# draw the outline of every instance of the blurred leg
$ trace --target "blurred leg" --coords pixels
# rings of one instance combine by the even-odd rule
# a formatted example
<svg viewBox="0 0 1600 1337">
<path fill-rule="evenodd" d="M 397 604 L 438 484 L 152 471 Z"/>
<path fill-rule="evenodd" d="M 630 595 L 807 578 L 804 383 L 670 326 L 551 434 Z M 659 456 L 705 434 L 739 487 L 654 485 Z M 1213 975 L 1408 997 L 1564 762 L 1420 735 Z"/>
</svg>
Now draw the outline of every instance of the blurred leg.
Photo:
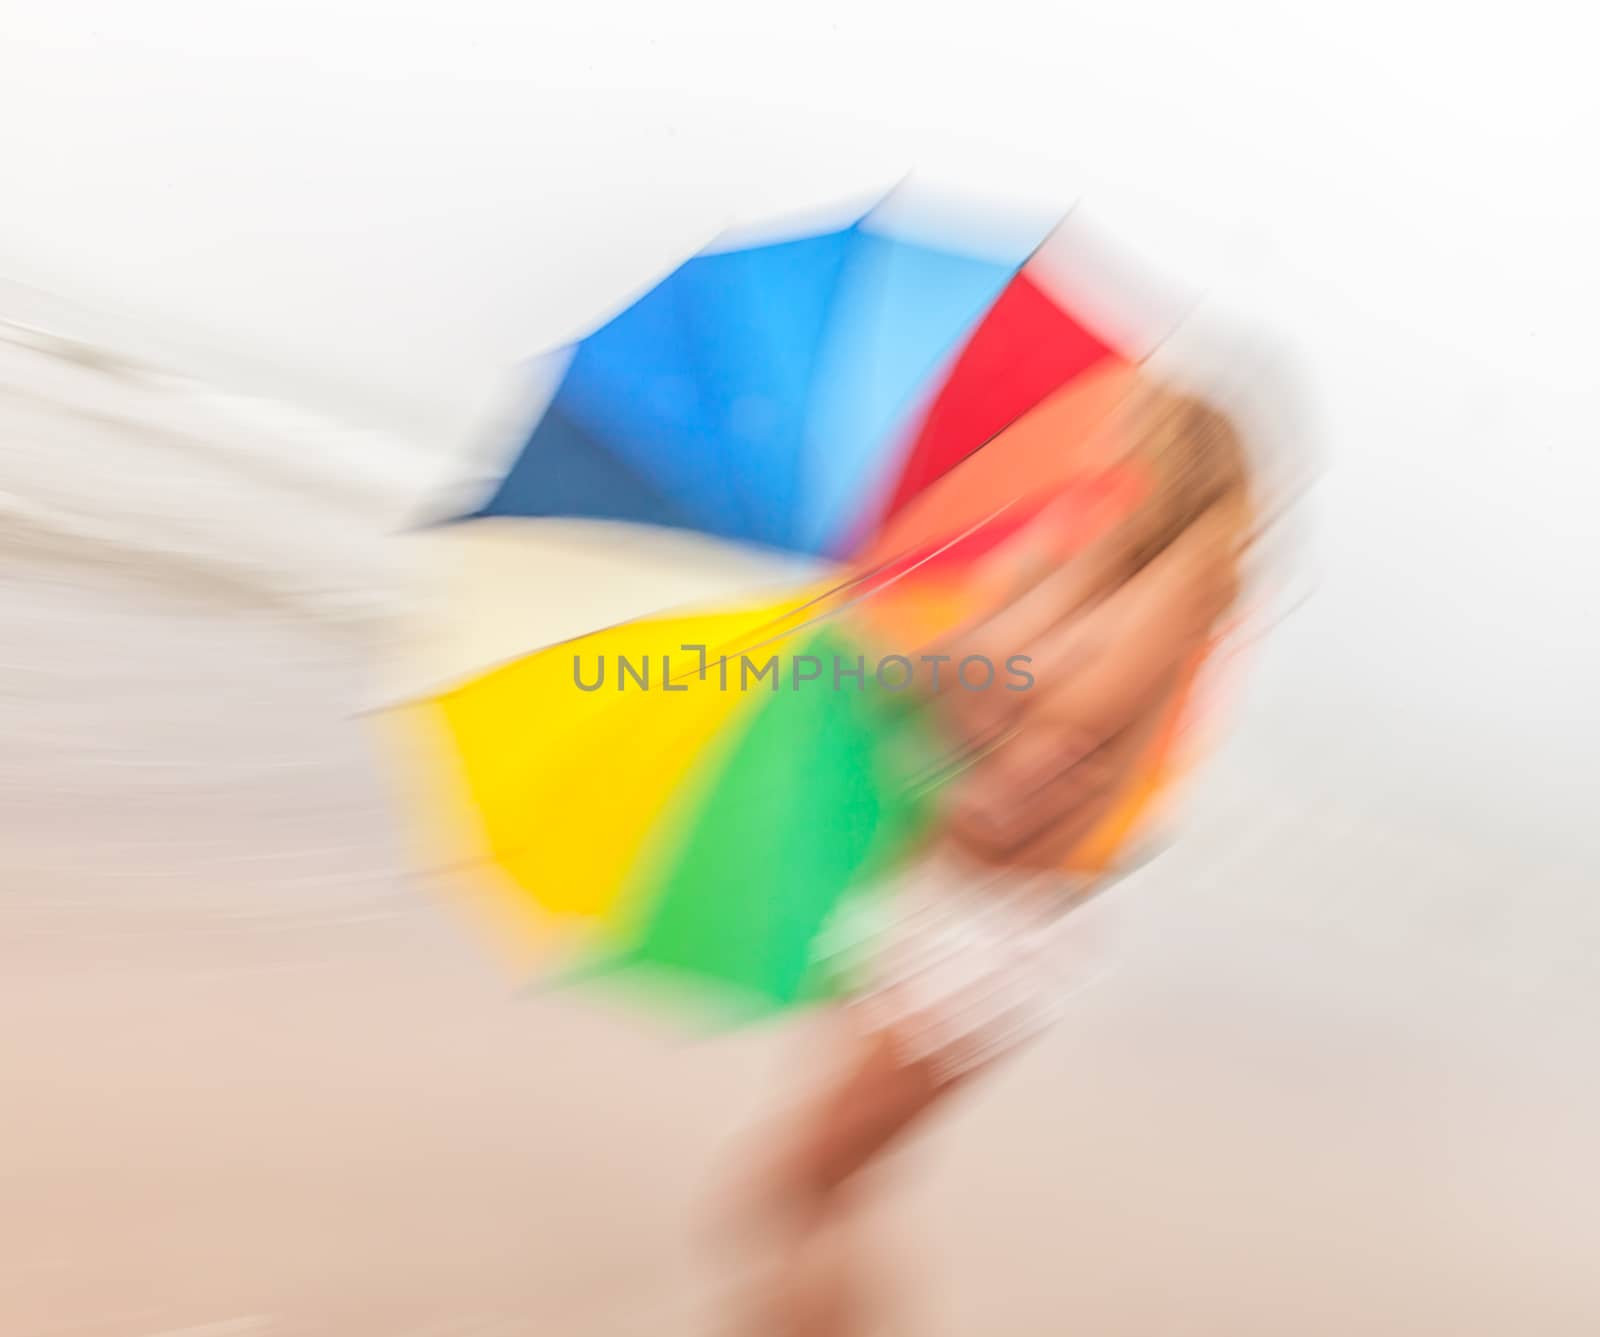
<svg viewBox="0 0 1600 1337">
<path fill-rule="evenodd" d="M 931 1061 L 905 1061 L 888 1034 L 850 1035 L 854 1058 L 844 1074 L 787 1131 L 755 1193 L 763 1224 L 776 1229 L 780 1273 L 761 1301 L 760 1312 L 748 1329 L 752 1337 L 852 1337 L 861 1332 L 870 1303 L 868 1269 L 861 1266 L 860 1245 L 853 1241 L 854 1213 L 867 1172 L 887 1149 L 958 1083 L 944 1078 Z"/>
</svg>

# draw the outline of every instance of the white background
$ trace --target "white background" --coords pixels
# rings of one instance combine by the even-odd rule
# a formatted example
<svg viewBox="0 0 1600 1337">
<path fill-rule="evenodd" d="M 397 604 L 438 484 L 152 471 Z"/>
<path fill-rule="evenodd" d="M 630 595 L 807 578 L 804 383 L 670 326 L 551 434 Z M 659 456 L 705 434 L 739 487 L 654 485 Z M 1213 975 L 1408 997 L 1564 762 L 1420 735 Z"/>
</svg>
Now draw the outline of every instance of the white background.
<svg viewBox="0 0 1600 1337">
<path fill-rule="evenodd" d="M 1326 476 L 1318 492 L 1319 598 L 1273 654 L 1295 665 L 1276 693 L 1286 747 L 1311 746 L 1350 783 L 1400 785 L 1422 806 L 1574 852 L 1590 806 L 1600 645 L 1592 611 L 1600 434 L 1597 93 L 1572 5 L 992 4 L 953 11 L 926 5 L 336 3 L 26 5 L 8 15 L 0 76 L 5 209 L 0 210 L 0 276 L 120 314 L 127 344 L 145 342 L 185 369 L 275 393 L 457 452 L 480 447 L 517 362 L 581 331 L 722 227 L 885 187 L 909 170 L 1089 209 L 1161 271 L 1201 288 L 1211 317 L 1243 317 L 1295 375 Z"/>
</svg>

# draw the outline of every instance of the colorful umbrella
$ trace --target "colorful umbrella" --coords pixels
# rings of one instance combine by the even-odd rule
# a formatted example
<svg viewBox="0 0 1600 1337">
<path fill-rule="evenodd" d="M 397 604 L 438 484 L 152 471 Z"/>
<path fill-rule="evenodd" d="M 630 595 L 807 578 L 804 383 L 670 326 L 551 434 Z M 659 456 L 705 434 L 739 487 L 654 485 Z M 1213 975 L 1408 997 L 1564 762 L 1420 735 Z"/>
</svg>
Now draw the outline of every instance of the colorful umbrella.
<svg viewBox="0 0 1600 1337">
<path fill-rule="evenodd" d="M 1002 238 L 993 226 L 956 243 L 895 198 L 843 228 L 695 256 L 575 347 L 557 388 L 504 478 L 479 508 L 430 534 L 431 557 L 453 580 L 447 618 L 431 626 L 432 687 L 389 716 L 401 729 L 422 812 L 448 853 L 429 858 L 526 964 L 561 977 L 673 982 L 739 1016 L 790 1006 L 829 992 L 815 945 L 848 898 L 867 894 L 925 838 L 945 753 L 930 713 L 910 707 L 918 653 L 970 611 L 969 564 L 1044 506 L 1077 489 L 1088 516 L 1103 515 L 1109 469 L 1095 465 L 1093 442 L 1134 386 L 1134 361 L 1063 299 L 1061 249 L 1043 235 Z M 1122 812 L 1096 837 L 1094 859 L 1108 858 L 1159 782 L 1158 757 Z"/>
</svg>

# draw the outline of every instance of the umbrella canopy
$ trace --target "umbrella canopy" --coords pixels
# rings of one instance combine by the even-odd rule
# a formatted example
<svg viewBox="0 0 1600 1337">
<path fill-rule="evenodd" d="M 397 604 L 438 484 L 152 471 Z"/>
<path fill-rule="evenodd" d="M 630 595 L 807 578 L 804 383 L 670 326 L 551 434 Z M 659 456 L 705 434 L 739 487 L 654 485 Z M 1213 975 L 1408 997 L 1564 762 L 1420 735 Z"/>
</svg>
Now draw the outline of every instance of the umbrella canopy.
<svg viewBox="0 0 1600 1337">
<path fill-rule="evenodd" d="M 888 234 L 876 211 L 837 231 L 695 257 L 578 345 L 559 387 L 513 466 L 477 515 L 582 516 L 674 527 L 818 556 L 849 558 L 878 524 L 1050 393 L 1091 368 L 1122 359 L 1043 289 L 1015 235 L 975 256 Z"/>
<path fill-rule="evenodd" d="M 740 1014 L 790 1006 L 827 992 L 813 946 L 847 899 L 867 893 L 926 836 L 944 749 L 930 713 L 909 707 L 916 654 L 971 611 L 964 575 L 976 557 L 1065 491 L 1105 486 L 1116 451 L 1097 444 L 1136 383 L 1134 350 L 1117 347 L 1061 299 L 1046 231 L 963 246 L 910 226 L 900 204 L 819 233 L 697 255 L 576 346 L 560 383 L 504 477 L 478 508 L 429 535 L 433 561 L 455 575 L 450 605 L 425 637 L 433 686 L 395 712 L 427 819 L 444 839 L 461 894 L 491 914 L 499 938 L 561 975 L 672 979 Z M 1134 806 L 1155 792 L 1156 760 Z"/>
</svg>

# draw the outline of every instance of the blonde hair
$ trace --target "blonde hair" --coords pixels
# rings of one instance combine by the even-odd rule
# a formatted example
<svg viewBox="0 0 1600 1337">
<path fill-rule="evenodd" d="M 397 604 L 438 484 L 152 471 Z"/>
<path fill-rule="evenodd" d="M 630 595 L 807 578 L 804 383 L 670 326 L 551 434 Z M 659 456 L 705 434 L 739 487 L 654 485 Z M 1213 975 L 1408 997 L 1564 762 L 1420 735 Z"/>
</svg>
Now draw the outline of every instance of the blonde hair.
<svg viewBox="0 0 1600 1337">
<path fill-rule="evenodd" d="M 1248 545 L 1253 513 L 1251 469 L 1242 437 L 1232 418 L 1207 400 L 1156 381 L 1145 382 L 1126 407 L 1123 424 L 1128 459 L 1148 474 L 1151 490 L 1128 527 L 1128 557 L 1134 568 L 1142 567 L 1205 519 L 1220 541 L 1233 546 L 1237 557 Z"/>
</svg>

